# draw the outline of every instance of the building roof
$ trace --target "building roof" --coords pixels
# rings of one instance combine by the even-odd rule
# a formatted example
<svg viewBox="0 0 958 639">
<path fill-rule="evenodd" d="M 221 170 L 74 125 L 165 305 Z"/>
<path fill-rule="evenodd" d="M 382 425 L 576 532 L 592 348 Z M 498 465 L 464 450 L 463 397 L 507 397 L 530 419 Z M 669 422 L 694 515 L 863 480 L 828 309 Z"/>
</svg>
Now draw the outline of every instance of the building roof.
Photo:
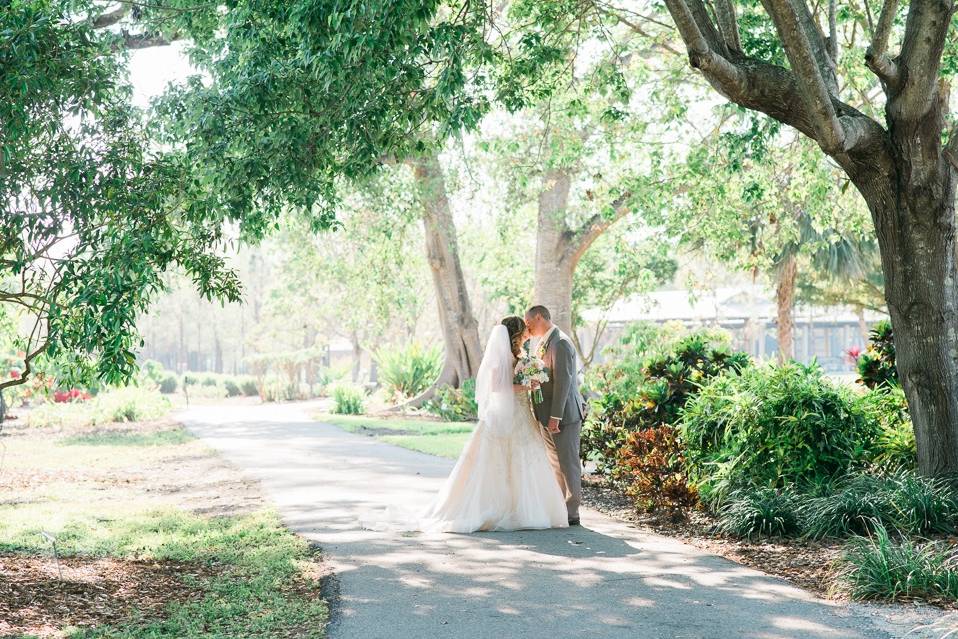
<svg viewBox="0 0 958 639">
<path fill-rule="evenodd" d="M 670 290 L 661 290 L 620 301 L 606 314 L 593 310 L 584 313 L 586 321 L 597 321 L 603 317 L 611 323 L 625 323 L 644 320 L 658 322 L 677 320 L 690 323 L 738 323 L 750 319 L 773 321 L 777 314 L 773 292 L 764 286 L 756 284 L 690 292 L 686 289 Z M 795 308 L 795 321 L 802 322 L 810 318 L 835 322 L 858 322 L 858 315 L 851 307 L 826 307 L 802 305 Z M 872 322 L 884 319 L 885 315 L 865 310 L 865 321 Z"/>
</svg>

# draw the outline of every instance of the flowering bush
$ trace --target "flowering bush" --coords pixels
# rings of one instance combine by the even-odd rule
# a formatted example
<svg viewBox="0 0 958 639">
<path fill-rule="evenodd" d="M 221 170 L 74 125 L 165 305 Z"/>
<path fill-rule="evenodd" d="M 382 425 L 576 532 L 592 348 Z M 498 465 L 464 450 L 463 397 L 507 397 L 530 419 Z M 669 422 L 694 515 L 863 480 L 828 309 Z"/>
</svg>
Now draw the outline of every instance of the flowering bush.
<svg viewBox="0 0 958 639">
<path fill-rule="evenodd" d="M 63 403 L 81 401 L 85 401 L 91 399 L 92 395 L 89 393 L 76 388 L 68 390 L 58 390 L 53 393 L 53 401 L 56 403 Z"/>
</svg>

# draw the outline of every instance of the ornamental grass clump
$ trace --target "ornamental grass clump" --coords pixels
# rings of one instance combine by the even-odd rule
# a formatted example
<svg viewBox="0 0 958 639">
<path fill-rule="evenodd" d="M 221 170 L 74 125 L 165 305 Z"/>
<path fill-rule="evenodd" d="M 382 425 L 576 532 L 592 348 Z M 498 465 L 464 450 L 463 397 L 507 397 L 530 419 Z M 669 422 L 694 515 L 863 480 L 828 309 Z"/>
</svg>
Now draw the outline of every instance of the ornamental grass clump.
<svg viewBox="0 0 958 639">
<path fill-rule="evenodd" d="M 718 510 L 716 529 L 721 533 L 735 537 L 750 539 L 777 536 L 784 537 L 797 535 L 801 533 L 799 513 L 799 497 L 792 489 L 757 488 L 737 490 L 732 492 Z"/>
<path fill-rule="evenodd" d="M 911 471 L 900 470 L 881 476 L 861 474 L 834 483 L 818 496 L 807 499 L 801 508 L 807 534 L 811 537 L 843 537 L 856 534 L 871 534 L 877 525 L 901 535 L 924 535 L 953 532 L 958 526 L 958 493 L 946 479 L 925 477 Z"/>
<path fill-rule="evenodd" d="M 944 543 L 935 541 L 921 542 L 906 538 L 896 541 L 881 524 L 875 524 L 873 533 L 867 537 L 855 537 L 848 543 L 842 559 L 843 570 L 839 579 L 854 599 L 889 601 L 907 599 L 916 599 L 953 602 L 958 601 L 958 550 Z"/>
</svg>

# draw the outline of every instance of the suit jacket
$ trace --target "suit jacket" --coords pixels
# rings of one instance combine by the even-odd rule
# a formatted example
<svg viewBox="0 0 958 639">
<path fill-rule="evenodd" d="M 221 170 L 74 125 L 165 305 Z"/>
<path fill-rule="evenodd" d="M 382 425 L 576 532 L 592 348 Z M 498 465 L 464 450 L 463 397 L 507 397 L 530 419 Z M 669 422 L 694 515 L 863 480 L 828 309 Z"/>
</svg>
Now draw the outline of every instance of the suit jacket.
<svg viewBox="0 0 958 639">
<path fill-rule="evenodd" d="M 549 381 L 541 385 L 543 401 L 533 406 L 536 417 L 541 424 L 547 425 L 551 416 L 560 418 L 560 427 L 564 424 L 581 422 L 584 417 L 584 401 L 579 390 L 577 373 L 575 348 L 569 337 L 556 328 L 552 333 L 544 349 L 543 359 L 549 375 Z"/>
</svg>

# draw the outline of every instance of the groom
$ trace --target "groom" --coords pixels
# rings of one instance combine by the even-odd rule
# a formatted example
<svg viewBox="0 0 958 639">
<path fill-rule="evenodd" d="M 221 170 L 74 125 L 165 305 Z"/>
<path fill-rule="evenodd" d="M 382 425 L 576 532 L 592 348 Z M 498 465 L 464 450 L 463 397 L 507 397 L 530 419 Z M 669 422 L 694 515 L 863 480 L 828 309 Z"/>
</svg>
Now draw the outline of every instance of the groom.
<svg viewBox="0 0 958 639">
<path fill-rule="evenodd" d="M 582 423 L 584 415 L 583 402 L 578 386 L 575 349 L 570 339 L 553 324 L 549 310 L 545 306 L 538 305 L 530 308 L 525 315 L 525 322 L 532 337 L 532 354 L 539 356 L 544 362 L 549 374 L 549 381 L 541 386 L 543 401 L 534 406 L 535 416 L 550 434 L 554 446 L 550 448 L 550 457 L 566 499 L 570 525 L 580 525 L 579 506 L 581 502 L 581 464 L 579 454 Z"/>
</svg>

